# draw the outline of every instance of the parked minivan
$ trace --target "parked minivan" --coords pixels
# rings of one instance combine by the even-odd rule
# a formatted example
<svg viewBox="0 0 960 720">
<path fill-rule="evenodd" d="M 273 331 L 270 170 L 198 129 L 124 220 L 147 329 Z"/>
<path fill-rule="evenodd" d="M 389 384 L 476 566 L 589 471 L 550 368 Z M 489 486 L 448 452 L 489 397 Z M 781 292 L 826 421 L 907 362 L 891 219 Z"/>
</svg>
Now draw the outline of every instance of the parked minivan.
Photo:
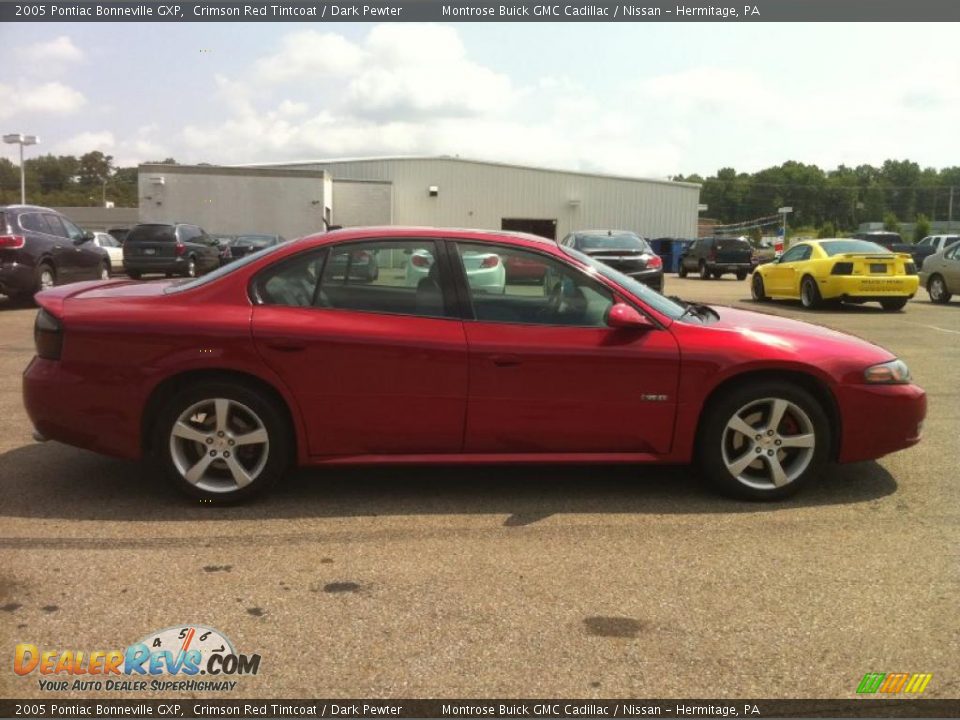
<svg viewBox="0 0 960 720">
<path fill-rule="evenodd" d="M 80 228 L 62 214 L 50 208 L 28 205 L 0 206 L 0 293 L 16 299 L 31 298 L 36 292 L 58 285 L 84 280 L 107 279 L 110 274 L 110 262 L 106 252 L 93 244 L 94 234 Z"/>
<path fill-rule="evenodd" d="M 216 240 L 196 225 L 178 223 L 174 224 L 139 224 L 132 228 L 125 239 L 123 246 L 125 268 L 130 278 L 137 279 L 148 273 L 159 273 L 169 276 L 177 275 L 194 277 L 220 267 L 220 250 Z"/>
</svg>

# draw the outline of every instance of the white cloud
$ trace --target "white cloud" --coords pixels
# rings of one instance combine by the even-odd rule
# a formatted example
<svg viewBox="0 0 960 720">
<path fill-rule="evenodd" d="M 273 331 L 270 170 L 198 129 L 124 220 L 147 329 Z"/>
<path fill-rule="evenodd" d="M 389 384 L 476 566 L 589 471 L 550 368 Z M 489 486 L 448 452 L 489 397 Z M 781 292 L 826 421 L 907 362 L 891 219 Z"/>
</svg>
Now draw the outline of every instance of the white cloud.
<svg viewBox="0 0 960 720">
<path fill-rule="evenodd" d="M 22 52 L 26 58 L 35 63 L 71 63 L 81 61 L 84 57 L 83 51 L 75 45 L 68 36 L 59 36 L 49 41 L 36 43 L 25 48 Z"/>
<path fill-rule="evenodd" d="M 98 150 L 106 154 L 110 154 L 116 145 L 116 141 L 112 132 L 105 131 L 97 132 L 83 132 L 57 143 L 51 150 L 56 154 L 67 154 L 79 156 L 92 151 Z"/>
<path fill-rule="evenodd" d="M 66 115 L 77 111 L 85 105 L 86 99 L 82 93 L 60 82 L 49 82 L 38 85 L 22 85 L 16 89 L 12 86 L 0 84 L 0 96 L 6 99 L 0 104 L 0 119 L 28 113 Z"/>
</svg>

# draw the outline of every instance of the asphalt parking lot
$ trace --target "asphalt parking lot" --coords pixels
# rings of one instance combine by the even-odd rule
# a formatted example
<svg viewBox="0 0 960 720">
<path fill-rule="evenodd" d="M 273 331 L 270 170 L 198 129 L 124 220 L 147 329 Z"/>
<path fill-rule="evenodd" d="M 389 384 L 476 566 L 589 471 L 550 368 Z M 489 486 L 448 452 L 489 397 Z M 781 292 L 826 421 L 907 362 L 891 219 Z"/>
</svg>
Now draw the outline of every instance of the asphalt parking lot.
<svg viewBox="0 0 960 720">
<path fill-rule="evenodd" d="M 924 440 L 913 449 L 873 462 L 832 468 L 801 496 L 781 504 L 756 505 L 717 498 L 683 468 L 523 468 L 337 469 L 299 472 L 259 502 L 233 509 L 192 504 L 140 466 L 53 443 L 35 444 L 20 399 L 20 374 L 32 355 L 33 310 L 8 308 L 0 299 L 0 624 L 6 657 L 0 691 L 7 698 L 41 696 L 36 675 L 21 679 L 10 671 L 14 642 L 32 642 L 46 649 L 106 650 L 123 647 L 154 630 L 192 622 L 219 628 L 241 652 L 261 654 L 260 674 L 242 679 L 233 697 L 851 697 L 865 672 L 931 672 L 927 697 L 960 697 L 959 431 L 960 302 L 932 306 L 923 290 L 903 313 L 884 313 L 875 305 L 811 312 L 794 303 L 751 303 L 748 281 L 680 279 L 670 275 L 665 292 L 696 300 L 734 304 L 820 323 L 883 344 L 907 361 L 930 400 Z M 93 692 L 70 697 L 124 695 Z"/>
</svg>

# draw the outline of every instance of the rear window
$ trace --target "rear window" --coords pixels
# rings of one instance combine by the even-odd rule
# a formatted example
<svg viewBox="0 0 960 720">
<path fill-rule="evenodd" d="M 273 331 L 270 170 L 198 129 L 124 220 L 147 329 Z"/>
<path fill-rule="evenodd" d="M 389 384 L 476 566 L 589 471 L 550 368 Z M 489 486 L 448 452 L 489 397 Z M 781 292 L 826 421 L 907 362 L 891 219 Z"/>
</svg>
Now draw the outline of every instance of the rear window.
<svg viewBox="0 0 960 720">
<path fill-rule="evenodd" d="M 832 256 L 845 253 L 874 253 L 889 254 L 887 249 L 875 243 L 862 240 L 835 240 L 831 241 L 820 242 L 820 246 L 828 256 Z"/>
<path fill-rule="evenodd" d="M 164 225 L 141 225 L 133 228 L 126 237 L 125 244 L 144 242 L 167 242 L 172 243 L 176 241 L 174 226 Z"/>
<path fill-rule="evenodd" d="M 585 250 L 608 249 L 642 249 L 646 248 L 646 244 L 644 240 L 635 234 L 629 233 L 620 233 L 618 234 L 596 234 L 582 235 L 578 236 L 580 247 Z"/>
<path fill-rule="evenodd" d="M 251 236 L 238 236 L 233 244 L 237 246 L 246 247 L 266 247 L 274 243 L 275 239 L 271 236 L 266 236 L 255 235 Z"/>
<path fill-rule="evenodd" d="M 750 250 L 751 247 L 748 241 L 737 238 L 728 238 L 726 239 L 718 239 L 716 242 L 716 246 L 717 250 Z"/>
</svg>

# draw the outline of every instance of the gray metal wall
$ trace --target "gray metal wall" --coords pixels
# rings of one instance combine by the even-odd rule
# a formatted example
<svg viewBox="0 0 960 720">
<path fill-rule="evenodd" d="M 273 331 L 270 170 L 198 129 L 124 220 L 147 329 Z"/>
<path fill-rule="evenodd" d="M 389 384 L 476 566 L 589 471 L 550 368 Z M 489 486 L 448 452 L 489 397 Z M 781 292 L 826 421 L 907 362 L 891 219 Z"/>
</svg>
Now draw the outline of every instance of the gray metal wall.
<svg viewBox="0 0 960 720">
<path fill-rule="evenodd" d="M 332 223 L 348 227 L 375 225 L 389 225 L 393 223 L 392 186 L 390 182 L 346 180 L 334 178 L 332 186 Z"/>
<path fill-rule="evenodd" d="M 277 233 L 290 239 L 325 230 L 323 221 L 325 209 L 331 213 L 331 177 L 321 172 L 305 169 L 291 170 L 254 168 L 228 168 L 209 166 L 145 165 L 139 167 L 139 222 L 185 222 L 199 225 L 211 233 Z"/>
<path fill-rule="evenodd" d="M 648 237 L 697 237 L 699 185 L 566 172 L 449 158 L 397 158 L 288 164 L 271 166 L 278 167 L 329 171 L 335 179 L 392 181 L 393 185 L 392 222 L 397 224 L 500 229 L 502 218 L 556 219 L 558 239 L 571 230 L 590 228 L 611 228 L 632 230 Z M 439 186 L 438 197 L 429 197 L 429 186 Z"/>
</svg>

